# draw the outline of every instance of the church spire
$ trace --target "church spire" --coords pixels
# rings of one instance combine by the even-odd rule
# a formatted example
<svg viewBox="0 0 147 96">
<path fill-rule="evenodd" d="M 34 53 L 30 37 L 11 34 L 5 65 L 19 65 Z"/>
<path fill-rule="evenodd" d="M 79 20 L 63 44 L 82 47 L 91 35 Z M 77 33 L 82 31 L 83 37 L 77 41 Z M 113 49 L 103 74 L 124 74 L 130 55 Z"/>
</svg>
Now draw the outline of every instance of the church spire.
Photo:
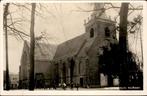
<svg viewBox="0 0 147 96">
<path fill-rule="evenodd" d="M 104 3 L 94 3 L 94 7 L 93 10 L 94 10 L 91 16 L 92 16 L 92 18 L 98 17 L 99 18 L 105 18 L 106 20 L 106 15 L 104 9 Z"/>
</svg>

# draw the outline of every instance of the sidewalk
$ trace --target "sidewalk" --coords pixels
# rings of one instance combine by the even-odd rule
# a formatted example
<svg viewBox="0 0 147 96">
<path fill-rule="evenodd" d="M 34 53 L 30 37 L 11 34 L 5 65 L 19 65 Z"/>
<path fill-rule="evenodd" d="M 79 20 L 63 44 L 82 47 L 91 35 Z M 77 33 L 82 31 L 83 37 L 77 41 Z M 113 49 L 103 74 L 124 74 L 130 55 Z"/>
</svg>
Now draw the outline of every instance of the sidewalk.
<svg viewBox="0 0 147 96">
<path fill-rule="evenodd" d="M 63 88 L 59 88 L 55 89 L 51 88 L 50 89 L 48 88 L 47 88 L 43 89 L 45 88 L 38 89 L 34 89 L 34 91 L 44 90 L 44 91 L 48 90 L 51 91 L 86 91 L 84 90 L 88 91 L 92 91 L 105 90 L 119 90 L 119 87 L 110 87 L 96 88 L 78 88 L 79 89 L 77 90 L 77 88 L 75 88 L 72 89 L 68 87 L 69 88 L 67 88 L 64 90 Z M 12 90 L 9 91 L 18 91 L 29 90 L 27 89 L 14 89 Z"/>
<path fill-rule="evenodd" d="M 73 88 L 74 89 L 68 88 L 66 88 L 65 91 L 67 90 L 68 91 L 73 91 L 71 90 L 75 91 L 77 90 L 78 91 L 80 91 L 84 90 L 82 91 L 87 90 L 91 91 L 102 90 L 119 90 L 119 87 L 106 87 L 102 88 L 78 88 L 79 89 L 78 90 L 77 89 L 77 88 Z M 49 88 L 51 89 L 47 88 L 49 89 L 34 89 L 37 90 L 58 90 L 56 91 L 62 90 L 63 91 L 65 89 L 61 88 L 56 88 L 58 89 Z"/>
</svg>

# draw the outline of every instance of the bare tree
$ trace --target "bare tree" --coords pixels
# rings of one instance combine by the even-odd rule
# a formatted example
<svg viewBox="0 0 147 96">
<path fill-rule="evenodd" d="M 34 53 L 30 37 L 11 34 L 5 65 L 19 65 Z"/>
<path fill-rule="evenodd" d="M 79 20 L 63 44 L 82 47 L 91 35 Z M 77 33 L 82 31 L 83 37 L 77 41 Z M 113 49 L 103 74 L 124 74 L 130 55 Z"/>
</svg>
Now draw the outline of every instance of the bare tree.
<svg viewBox="0 0 147 96">
<path fill-rule="evenodd" d="M 9 69 L 8 62 L 9 64 L 8 59 L 8 39 L 7 35 L 8 37 L 7 33 L 8 35 L 7 24 L 7 17 L 9 13 L 8 11 L 9 7 L 9 3 L 6 3 L 6 5 L 4 9 L 4 23 L 5 37 L 5 41 L 6 55 L 6 90 L 9 90 L 10 89 L 10 85 L 9 74 Z"/>
<path fill-rule="evenodd" d="M 30 41 L 30 72 L 29 81 L 30 79 L 29 84 L 29 90 L 34 90 L 34 56 L 35 42 L 34 33 L 35 19 L 35 12 L 36 4 L 34 3 L 32 3 L 32 7 L 31 16 L 31 20 L 30 33 L 31 38 Z"/>
</svg>

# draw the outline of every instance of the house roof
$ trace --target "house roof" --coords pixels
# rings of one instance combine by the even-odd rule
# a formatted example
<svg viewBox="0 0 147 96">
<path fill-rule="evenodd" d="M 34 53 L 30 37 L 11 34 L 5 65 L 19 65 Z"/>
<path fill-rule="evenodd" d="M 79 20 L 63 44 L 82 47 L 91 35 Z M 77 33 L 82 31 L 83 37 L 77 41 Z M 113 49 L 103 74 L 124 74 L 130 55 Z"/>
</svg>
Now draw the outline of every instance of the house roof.
<svg viewBox="0 0 147 96">
<path fill-rule="evenodd" d="M 76 55 L 77 53 L 80 49 L 82 45 L 85 41 L 86 37 L 84 35 L 86 34 L 83 34 L 79 36 L 69 40 L 58 45 L 58 47 L 54 57 L 55 61 L 57 59 L 65 58 L 66 57 L 70 57 Z"/>
<path fill-rule="evenodd" d="M 57 47 L 57 45 L 52 44 L 48 44 L 36 42 L 35 45 L 35 60 L 52 60 L 55 54 Z M 29 47 L 30 47 L 30 43 L 27 41 L 25 41 L 24 44 L 25 44 Z"/>
</svg>

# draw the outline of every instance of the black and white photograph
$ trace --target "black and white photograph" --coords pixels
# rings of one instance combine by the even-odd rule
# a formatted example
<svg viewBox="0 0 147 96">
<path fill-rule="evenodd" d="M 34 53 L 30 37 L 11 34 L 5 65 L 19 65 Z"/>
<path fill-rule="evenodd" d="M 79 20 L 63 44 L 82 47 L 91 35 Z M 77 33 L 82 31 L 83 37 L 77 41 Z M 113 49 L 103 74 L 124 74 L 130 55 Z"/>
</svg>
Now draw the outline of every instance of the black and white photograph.
<svg viewBox="0 0 147 96">
<path fill-rule="evenodd" d="M 26 96 L 66 96 L 64 95 L 23 95 Z M 68 96 L 96 96 L 94 95 L 65 95 Z M 97 95 L 100 96 L 123 96 L 121 95 Z M 130 95 L 133 96 L 146 96 L 144 95 Z M 8 95 L 11 96 L 23 96 L 21 95 Z M 6 95 L 1 95 L 4 96 L 8 96 Z M 127 96 L 131 96 L 129 95 L 124 95 Z"/>
<path fill-rule="evenodd" d="M 30 2 L 24 3 L 3 3 L 3 91 L 12 91 L 16 90 L 23 91 L 23 90 L 34 91 L 42 90 L 49 91 L 80 91 L 115 90 L 144 90 L 144 81 L 143 83 L 144 75 L 144 70 L 143 42 L 143 23 L 144 17 L 143 13 L 144 9 L 143 2 L 107 2 L 87 2 L 83 3 L 81 2 L 76 3 L 72 2 L 48 3 L 28 3 Z"/>
</svg>

